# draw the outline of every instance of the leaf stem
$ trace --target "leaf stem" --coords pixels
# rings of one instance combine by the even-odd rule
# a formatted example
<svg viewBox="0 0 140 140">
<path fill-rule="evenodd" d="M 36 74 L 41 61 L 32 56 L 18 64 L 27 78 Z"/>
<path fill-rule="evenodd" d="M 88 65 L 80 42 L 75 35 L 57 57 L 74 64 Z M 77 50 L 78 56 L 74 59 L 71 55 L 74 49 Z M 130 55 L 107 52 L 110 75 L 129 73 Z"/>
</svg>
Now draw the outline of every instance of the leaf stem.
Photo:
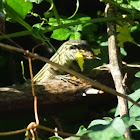
<svg viewBox="0 0 140 140">
<path fill-rule="evenodd" d="M 55 1 L 51 0 L 51 4 L 53 4 L 53 6 L 52 10 L 54 14 L 56 19 L 57 19 L 58 24 L 61 25 L 62 24 L 60 20 L 59 15 L 54 2 Z"/>
</svg>

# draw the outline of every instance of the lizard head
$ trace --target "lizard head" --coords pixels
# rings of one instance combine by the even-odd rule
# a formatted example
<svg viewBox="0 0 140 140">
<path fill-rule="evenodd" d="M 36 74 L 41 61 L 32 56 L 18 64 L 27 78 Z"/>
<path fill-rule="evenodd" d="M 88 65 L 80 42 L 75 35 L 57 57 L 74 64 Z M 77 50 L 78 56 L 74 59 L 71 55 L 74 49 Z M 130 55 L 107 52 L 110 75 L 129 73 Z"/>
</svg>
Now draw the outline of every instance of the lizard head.
<svg viewBox="0 0 140 140">
<path fill-rule="evenodd" d="M 64 59 L 64 57 L 68 59 L 65 59 L 65 61 L 63 60 L 63 63 L 65 63 L 65 66 L 69 67 L 72 63 L 72 62 L 76 60 L 82 72 L 84 70 L 83 66 L 84 62 L 84 59 L 94 59 L 94 58 L 98 59 L 94 54 L 93 52 L 86 41 L 82 40 L 70 40 L 68 41 L 63 44 L 65 47 L 65 53 L 63 57 Z"/>
<path fill-rule="evenodd" d="M 57 55 L 59 56 L 58 59 L 55 59 L 55 63 L 57 61 L 58 64 L 65 66 L 69 68 L 72 65 L 73 61 L 77 61 L 79 66 L 82 67 L 83 67 L 84 61 L 84 59 L 92 59 L 96 58 L 96 57 L 86 41 L 82 40 L 69 40 L 62 44 L 60 48 L 59 48 L 57 52 L 58 52 Z"/>
<path fill-rule="evenodd" d="M 99 58 L 95 56 L 93 52 L 89 46 L 90 45 L 86 42 L 88 41 L 82 40 L 70 40 L 66 42 L 65 47 L 66 45 L 66 50 L 68 50 L 75 59 L 76 54 L 79 53 L 82 55 L 83 55 L 84 59 L 92 59 L 96 58 L 94 59 L 98 58 L 97 59 Z"/>
</svg>

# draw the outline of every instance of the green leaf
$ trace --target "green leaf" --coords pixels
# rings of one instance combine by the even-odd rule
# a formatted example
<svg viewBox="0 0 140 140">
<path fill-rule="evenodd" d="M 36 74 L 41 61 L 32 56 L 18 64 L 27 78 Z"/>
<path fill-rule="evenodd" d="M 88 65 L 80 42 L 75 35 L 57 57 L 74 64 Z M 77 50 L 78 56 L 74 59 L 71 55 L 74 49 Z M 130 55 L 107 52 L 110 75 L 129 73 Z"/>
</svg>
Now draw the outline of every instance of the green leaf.
<svg viewBox="0 0 140 140">
<path fill-rule="evenodd" d="M 133 99 L 134 101 L 138 101 L 139 98 L 140 100 L 140 89 L 137 90 L 131 94 L 129 94 L 129 97 Z M 130 106 L 129 104 L 130 108 L 132 105 L 133 104 L 129 102 Z"/>
<path fill-rule="evenodd" d="M 140 116 L 140 108 L 134 105 L 131 104 L 133 103 L 129 103 L 129 105 L 130 111 L 129 109 L 130 118 L 133 118 L 131 119 L 135 118 L 135 120 L 134 124 L 133 124 L 136 128 L 140 130 L 140 118 L 139 120 Z M 130 94 L 130 97 L 135 101 L 137 101 L 140 97 L 140 89 L 139 89 L 134 92 L 135 93 Z M 130 120 L 133 121 L 134 121 L 134 120 Z"/>
<path fill-rule="evenodd" d="M 73 31 L 77 32 L 78 31 L 82 31 L 83 28 L 82 25 L 76 25 L 74 26 L 70 26 L 69 28 Z"/>
<path fill-rule="evenodd" d="M 80 127 L 77 133 L 75 134 L 79 136 L 80 136 L 84 135 L 87 131 L 87 130 L 84 126 L 80 126 Z M 70 140 L 80 140 L 80 137 L 70 137 Z"/>
<path fill-rule="evenodd" d="M 71 32 L 69 29 L 65 28 L 60 28 L 62 29 L 58 29 L 54 30 L 52 36 L 51 34 L 51 38 L 62 41 L 63 40 L 69 39 L 67 38 L 70 36 Z"/>
<path fill-rule="evenodd" d="M 140 78 L 140 71 L 136 73 L 135 76 L 136 77 Z"/>
<path fill-rule="evenodd" d="M 71 32 L 70 39 L 73 40 L 77 40 L 81 39 L 82 36 L 80 32 Z"/>
<path fill-rule="evenodd" d="M 81 39 L 82 36 L 80 32 L 78 31 L 82 31 L 83 28 L 82 25 L 78 25 L 74 26 L 70 26 L 69 28 L 71 31 L 70 39 L 73 40 L 78 39 L 76 40 Z"/>
<path fill-rule="evenodd" d="M 117 27 L 117 31 L 119 32 L 117 36 L 118 41 L 119 41 L 118 45 L 119 47 L 123 47 L 123 43 L 127 42 L 131 42 L 134 43 L 134 39 L 131 37 L 130 30 L 127 25 L 122 26 L 124 27 L 118 26 Z"/>
<path fill-rule="evenodd" d="M 89 124 L 88 128 L 90 128 L 91 127 L 99 124 L 106 125 L 110 124 L 111 121 L 98 119 L 99 120 L 94 120 Z"/>
<path fill-rule="evenodd" d="M 83 21 L 88 20 L 90 20 L 92 18 L 86 15 L 80 14 L 78 14 L 76 19 L 81 21 L 85 20 Z M 78 15 L 79 15 L 79 16 L 78 17 Z"/>
<path fill-rule="evenodd" d="M 121 118 L 126 125 L 128 126 L 132 126 L 135 122 L 135 117 L 130 117 L 127 115 L 123 115 Z"/>
<path fill-rule="evenodd" d="M 118 138 L 113 138 L 110 140 L 135 140 L 133 139 L 128 139 L 123 136 L 122 136 Z"/>
<path fill-rule="evenodd" d="M 53 136 L 48 138 L 51 140 L 62 140 L 64 139 L 58 136 Z"/>
<path fill-rule="evenodd" d="M 54 30 L 51 36 L 51 38 L 62 41 L 63 40 L 65 40 L 69 38 L 70 36 L 70 39 L 81 39 L 81 35 L 82 36 L 80 32 L 78 31 L 82 31 L 82 25 L 77 25 L 75 26 L 70 26 L 69 28 L 65 28 L 59 29 Z M 57 26 L 58 24 L 56 19 L 54 18 L 49 18 L 49 25 L 53 26 Z M 64 24 L 73 22 L 75 20 L 62 19 L 62 18 L 60 19 L 63 24 L 64 22 Z"/>
<path fill-rule="evenodd" d="M 135 117 L 135 123 L 133 124 L 136 128 L 140 130 L 140 108 L 134 105 L 130 108 L 129 115 L 130 113 L 130 117 Z M 139 101 L 139 103 L 140 103 L 140 102 Z"/>
<path fill-rule="evenodd" d="M 140 130 L 140 121 L 136 121 L 134 124 L 135 127 Z"/>
<path fill-rule="evenodd" d="M 54 26 L 58 25 L 56 18 L 49 18 L 49 20 L 48 24 L 52 26 Z M 60 19 L 61 21 L 61 18 Z"/>
<path fill-rule="evenodd" d="M 120 51 L 123 56 L 127 56 L 127 52 L 123 49 L 125 48 L 120 48 Z"/>
<path fill-rule="evenodd" d="M 52 26 L 57 26 L 58 24 L 57 19 L 55 18 L 49 18 L 49 20 L 48 24 Z M 66 17 L 62 17 L 64 18 L 60 18 L 60 20 L 63 24 L 66 23 L 71 23 L 73 21 L 71 20 L 66 19 Z"/>
<path fill-rule="evenodd" d="M 25 19 L 26 16 L 28 12 L 30 12 L 33 7 L 33 4 L 30 2 L 25 2 L 25 0 L 6 0 L 7 5 L 13 9 L 18 15 L 21 15 L 19 16 L 23 19 Z"/>
<path fill-rule="evenodd" d="M 140 11 L 140 1 L 138 0 L 130 0 L 130 3 L 129 4 L 131 5 L 136 9 Z"/>
<path fill-rule="evenodd" d="M 139 98 L 140 100 L 140 89 L 137 90 L 131 94 L 129 94 L 129 97 L 133 99 L 134 101 L 138 101 Z M 116 111 L 114 116 L 118 116 L 119 114 L 119 109 L 117 105 Z M 131 108 L 133 104 L 130 102 L 128 102 L 128 104 L 129 110 Z"/>
<path fill-rule="evenodd" d="M 108 46 L 108 41 L 104 42 L 102 42 L 101 41 L 100 46 Z"/>
<path fill-rule="evenodd" d="M 45 30 L 44 26 L 43 28 L 41 23 L 37 23 L 33 25 L 33 28 L 39 30 L 43 30 L 41 31 Z"/>
<path fill-rule="evenodd" d="M 134 105 L 130 108 L 129 114 L 130 112 L 130 117 L 135 117 L 140 116 L 140 108 Z"/>
<path fill-rule="evenodd" d="M 32 27 L 26 22 L 22 19 L 22 18 L 14 9 L 9 6 L 10 5 L 5 4 L 5 10 L 7 15 L 11 18 L 13 18 L 11 19 L 17 22 L 23 26 L 30 31 L 32 31 Z"/>
<path fill-rule="evenodd" d="M 70 26 L 66 29 L 66 27 L 63 31 L 63 29 L 55 31 L 53 31 L 53 33 L 51 37 L 58 40 L 65 40 L 69 37 L 71 39 L 81 39 L 83 33 L 84 36 L 88 36 L 87 39 L 90 40 L 88 39 L 95 41 L 95 39 L 93 37 L 93 32 L 96 31 L 97 31 L 97 26 L 94 24 L 88 23 L 84 25 L 78 24 L 80 25 Z M 75 15 L 72 19 L 68 19 L 65 17 L 60 18 L 61 23 L 66 24 L 80 21 L 85 20 L 83 21 L 91 19 L 91 17 L 85 15 L 79 14 Z M 54 18 L 49 18 L 49 22 L 48 24 L 52 26 L 57 26 L 58 24 L 56 19 Z M 81 33 L 82 31 L 82 35 Z"/>
<path fill-rule="evenodd" d="M 132 26 L 130 30 L 131 33 L 134 32 L 139 28 L 137 24 L 136 26 Z"/>
<path fill-rule="evenodd" d="M 123 135 L 125 132 L 126 127 L 122 120 L 123 119 L 121 119 L 118 117 L 114 119 L 114 120 L 110 122 L 111 121 L 100 120 L 96 120 L 92 121 L 88 128 L 87 133 L 86 135 L 90 137 L 90 139 L 99 140 L 99 139 L 103 140 L 101 139 L 105 140 L 112 139 L 114 137 L 119 137 L 123 136 Z"/>
</svg>

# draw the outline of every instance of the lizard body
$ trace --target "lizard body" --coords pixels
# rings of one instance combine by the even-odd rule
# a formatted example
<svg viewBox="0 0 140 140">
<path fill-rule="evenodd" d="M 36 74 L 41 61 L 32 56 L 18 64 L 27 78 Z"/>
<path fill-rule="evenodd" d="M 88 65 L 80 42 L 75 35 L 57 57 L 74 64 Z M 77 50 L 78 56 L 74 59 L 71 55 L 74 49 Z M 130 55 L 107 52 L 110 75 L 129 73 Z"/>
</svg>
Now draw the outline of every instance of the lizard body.
<svg viewBox="0 0 140 140">
<path fill-rule="evenodd" d="M 57 51 L 50 59 L 50 61 L 57 63 L 68 68 L 72 65 L 73 61 L 77 60 L 76 59 L 76 53 L 79 51 L 84 57 L 88 59 L 90 58 L 90 59 L 94 57 L 93 53 L 90 49 L 86 41 L 82 40 L 70 40 L 68 41 L 67 41 L 61 45 Z M 54 77 L 57 75 L 58 69 L 54 67 L 47 63 L 46 63 L 38 73 L 34 76 L 33 81 L 36 82 L 44 82 L 48 79 L 56 78 Z M 63 72 L 59 71 L 60 74 Z"/>
</svg>

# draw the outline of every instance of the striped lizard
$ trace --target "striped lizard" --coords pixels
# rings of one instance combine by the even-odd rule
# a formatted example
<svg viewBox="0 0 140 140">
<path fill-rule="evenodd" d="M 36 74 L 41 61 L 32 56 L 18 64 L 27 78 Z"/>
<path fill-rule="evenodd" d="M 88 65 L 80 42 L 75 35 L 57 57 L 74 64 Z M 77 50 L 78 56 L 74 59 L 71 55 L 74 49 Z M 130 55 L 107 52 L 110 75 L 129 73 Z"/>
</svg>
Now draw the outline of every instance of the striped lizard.
<svg viewBox="0 0 140 140">
<path fill-rule="evenodd" d="M 83 40 L 69 40 L 62 44 L 57 51 L 50 59 L 50 61 L 57 63 L 68 68 L 70 68 L 75 60 L 76 60 L 76 56 L 77 52 L 80 52 L 86 60 L 87 59 L 95 58 L 95 57 L 87 42 Z M 63 73 L 63 72 L 58 70 L 58 69 L 53 66 L 49 65 L 51 64 L 46 63 L 38 73 L 34 76 L 33 81 L 36 82 L 44 82 L 48 80 L 46 79 L 51 79 L 55 78 L 56 75 L 59 75 Z"/>
</svg>

